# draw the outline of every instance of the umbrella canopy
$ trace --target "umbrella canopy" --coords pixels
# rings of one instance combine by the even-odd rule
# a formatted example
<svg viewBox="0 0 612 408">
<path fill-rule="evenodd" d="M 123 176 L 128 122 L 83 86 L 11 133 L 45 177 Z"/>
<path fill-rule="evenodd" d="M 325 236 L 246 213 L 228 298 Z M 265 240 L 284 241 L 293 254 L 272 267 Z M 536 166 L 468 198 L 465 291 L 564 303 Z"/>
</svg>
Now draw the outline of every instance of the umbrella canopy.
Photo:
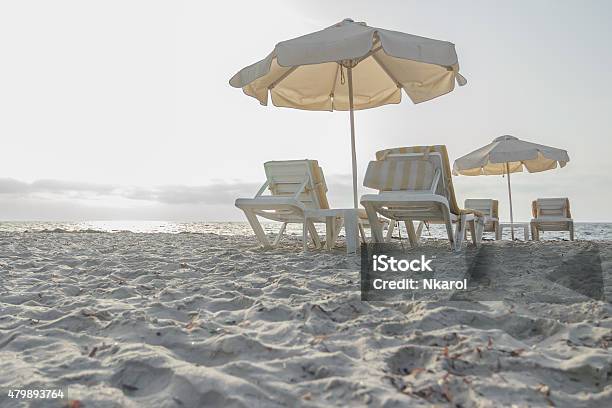
<svg viewBox="0 0 612 408">
<path fill-rule="evenodd" d="M 242 69 L 229 80 L 232 87 L 243 88 L 244 93 L 255 98 L 263 105 L 267 105 L 269 96 L 275 106 L 322 111 L 351 110 L 351 140 L 352 144 L 354 203 L 357 207 L 357 184 L 353 110 L 358 110 L 399 103 L 402 88 L 414 103 L 427 101 L 453 91 L 456 82 L 463 86 L 467 81 L 459 73 L 459 66 L 454 44 L 446 42 L 368 26 L 364 23 L 357 23 L 349 18 L 323 30 L 278 43 L 266 58 Z"/>
<path fill-rule="evenodd" d="M 470 176 L 485 175 L 501 175 L 506 174 L 507 178 L 511 225 L 513 221 L 511 188 L 510 181 L 510 173 L 522 172 L 525 167 L 529 173 L 540 172 L 557 168 L 557 166 L 564 167 L 570 159 L 566 150 L 551 147 L 521 140 L 513 136 L 505 135 L 496 138 L 489 144 L 455 160 L 453 167 L 453 174 Z M 511 236 L 514 241 L 514 231 L 511 227 Z"/>
<path fill-rule="evenodd" d="M 357 23 L 350 19 L 345 20 L 323 30 L 278 43 L 270 54 L 262 60 L 241 70 L 229 80 L 233 87 L 242 88 L 246 94 L 259 100 L 262 105 L 267 105 L 269 93 L 274 105 L 309 110 L 350 110 L 346 67 L 351 67 L 353 78 L 354 110 L 370 108 L 401 101 L 402 88 L 414 103 L 424 102 L 452 91 L 456 80 L 461 86 L 467 82 L 459 73 L 458 59 L 453 43 L 446 42 L 368 26 L 364 23 Z"/>
<path fill-rule="evenodd" d="M 539 172 L 565 166 L 569 160 L 568 151 L 547 146 L 521 140 L 513 136 L 506 135 L 495 138 L 493 142 L 466 155 L 456 160 L 453 167 L 453 174 L 473 176 L 482 175 L 498 175 L 517 172 L 522 172 L 525 167 L 529 173 Z"/>
</svg>

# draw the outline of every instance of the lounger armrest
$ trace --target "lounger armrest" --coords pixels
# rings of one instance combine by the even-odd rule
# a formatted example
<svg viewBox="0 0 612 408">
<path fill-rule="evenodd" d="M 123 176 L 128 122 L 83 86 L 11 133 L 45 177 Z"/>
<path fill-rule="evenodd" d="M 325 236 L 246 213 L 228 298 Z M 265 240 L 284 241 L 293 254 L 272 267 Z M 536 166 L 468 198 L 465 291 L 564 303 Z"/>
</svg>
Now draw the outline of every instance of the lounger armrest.
<svg viewBox="0 0 612 408">
<path fill-rule="evenodd" d="M 486 215 L 480 211 L 476 210 L 468 209 L 460 209 L 460 214 L 472 214 L 476 217 L 484 218 Z"/>
<path fill-rule="evenodd" d="M 414 203 L 434 202 L 442 204 L 449 208 L 448 200 L 444 196 L 423 192 L 382 192 L 378 194 L 371 194 L 363 195 L 360 200 L 363 206 L 366 203 L 387 203 L 395 205 Z"/>
<path fill-rule="evenodd" d="M 268 208 L 272 209 L 276 208 L 280 206 L 290 206 L 298 208 L 304 212 L 306 210 L 305 206 L 299 201 L 294 198 L 290 197 L 268 196 L 261 196 L 254 198 L 240 198 L 235 200 L 235 206 L 242 209 L 247 208 L 251 208 L 264 209 Z"/>
</svg>

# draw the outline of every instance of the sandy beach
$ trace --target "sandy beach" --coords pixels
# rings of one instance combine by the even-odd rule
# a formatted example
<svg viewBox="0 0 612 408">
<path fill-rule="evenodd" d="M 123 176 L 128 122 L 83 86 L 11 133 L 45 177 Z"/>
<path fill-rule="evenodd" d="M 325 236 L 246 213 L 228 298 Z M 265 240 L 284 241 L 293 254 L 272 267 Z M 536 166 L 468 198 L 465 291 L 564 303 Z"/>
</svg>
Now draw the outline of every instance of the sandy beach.
<svg viewBox="0 0 612 408">
<path fill-rule="evenodd" d="M 0 383 L 3 387 L 38 388 L 67 387 L 68 397 L 86 407 L 184 407 L 207 406 L 230 407 L 358 406 L 381 407 L 424 406 L 528 406 L 599 407 L 612 405 L 612 304 L 612 243 L 603 241 L 510 243 L 486 242 L 480 250 L 500 262 L 494 273 L 498 276 L 511 275 L 513 284 L 504 288 L 505 298 L 499 301 L 437 299 L 389 302 L 361 302 L 359 288 L 359 258 L 345 256 L 342 250 L 299 252 L 300 242 L 293 237 L 273 251 L 259 250 L 253 236 L 206 234 L 64 233 L 0 233 L 0 238 Z M 603 282 L 598 301 L 568 290 L 563 284 L 552 284 L 543 303 L 536 298 L 523 299 L 534 273 L 551 273 L 551 259 L 590 259 L 595 255 L 600 260 Z M 436 252 L 438 265 L 462 265 L 455 260 L 464 255 L 449 251 L 446 241 L 427 240 L 424 250 Z M 67 402 L 46 400 L 32 406 L 61 406 Z M 0 406 L 21 406 L 1 395 Z M 537 261 L 525 267 L 526 256 Z M 537 263 L 538 255 L 550 261 Z"/>
<path fill-rule="evenodd" d="M 612 188 L 612 81 L 607 80 L 612 64 L 612 1 L 420 1 L 416 0 L 374 1 L 49 1 L 0 1 L 0 408 L 402 408 L 406 407 L 465 408 L 612 408 Z"/>
</svg>

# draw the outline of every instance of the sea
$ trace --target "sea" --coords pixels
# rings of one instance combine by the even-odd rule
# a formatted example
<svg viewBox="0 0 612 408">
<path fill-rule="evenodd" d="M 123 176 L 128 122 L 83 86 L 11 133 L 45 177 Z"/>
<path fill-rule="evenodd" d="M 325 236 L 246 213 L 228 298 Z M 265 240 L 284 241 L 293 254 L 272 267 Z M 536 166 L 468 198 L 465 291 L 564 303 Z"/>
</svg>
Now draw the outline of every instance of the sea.
<svg viewBox="0 0 612 408">
<path fill-rule="evenodd" d="M 171 234 L 189 233 L 198 234 L 242 235 L 254 235 L 248 223 L 244 222 L 187 222 L 130 220 L 114 221 L 89 221 L 69 222 L 47 221 L 0 221 L 0 232 L 27 233 L 106 233 Z M 612 240 L 612 223 L 575 223 L 575 237 L 579 240 Z M 424 229 L 422 239 L 446 239 L 446 231 L 444 226 L 436 224 Z M 554 240 L 569 240 L 568 232 L 546 232 L 542 234 L 541 239 Z M 301 224 L 291 224 L 287 227 L 286 234 L 301 237 Z M 280 227 L 280 223 L 262 223 L 267 233 L 276 233 Z M 405 239 L 407 235 L 404 227 L 402 226 L 393 233 L 395 238 Z M 524 239 L 522 229 L 515 230 L 515 239 Z M 502 239 L 510 239 L 510 230 L 505 228 Z M 484 239 L 493 239 L 493 233 L 485 233 Z M 320 233 L 324 232 L 324 226 L 316 226 Z"/>
</svg>

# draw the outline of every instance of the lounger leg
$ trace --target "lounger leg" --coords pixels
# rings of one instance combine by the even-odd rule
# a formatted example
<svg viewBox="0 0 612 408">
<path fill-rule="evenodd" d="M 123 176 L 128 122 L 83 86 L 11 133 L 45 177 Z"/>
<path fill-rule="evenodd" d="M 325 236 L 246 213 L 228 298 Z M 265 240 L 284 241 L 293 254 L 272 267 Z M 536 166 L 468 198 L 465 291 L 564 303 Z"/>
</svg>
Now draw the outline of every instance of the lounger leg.
<svg viewBox="0 0 612 408">
<path fill-rule="evenodd" d="M 280 241 L 283 235 L 287 225 L 287 222 L 284 222 L 281 226 L 277 236 L 274 241 L 273 244 L 273 246 L 277 246 Z"/>
<path fill-rule="evenodd" d="M 404 222 L 406 227 L 410 244 L 413 248 L 418 246 L 418 239 L 415 232 L 414 225 L 412 220 L 408 220 Z"/>
<path fill-rule="evenodd" d="M 329 216 L 325 218 L 326 222 L 326 237 L 325 241 L 326 249 L 329 250 L 333 249 L 335 240 L 334 239 L 334 229 L 335 224 L 334 221 L 334 217 Z"/>
<path fill-rule="evenodd" d="M 362 243 L 367 244 L 365 232 L 364 228 L 361 222 L 359 222 L 359 232 L 361 237 Z"/>
<path fill-rule="evenodd" d="M 308 231 L 310 234 L 310 238 L 316 249 L 322 248 L 321 247 L 321 240 L 319 237 L 319 233 L 318 235 L 317 230 L 312 222 L 308 222 Z"/>
<path fill-rule="evenodd" d="M 482 241 L 482 236 L 484 231 L 485 225 L 485 220 L 479 217 L 474 217 L 472 220 L 468 221 L 468 228 L 466 228 L 466 232 L 469 228 L 472 242 L 476 247 L 479 247 Z"/>
<path fill-rule="evenodd" d="M 455 250 L 459 251 L 462 247 L 463 238 L 465 227 L 466 220 L 465 215 L 461 214 L 457 220 L 456 224 L 455 243 Z"/>
<path fill-rule="evenodd" d="M 539 241 L 539 232 L 537 228 L 537 224 L 534 222 L 532 222 L 531 225 L 532 235 L 532 239 L 535 241 Z"/>
<path fill-rule="evenodd" d="M 425 223 L 424 221 L 420 221 L 417 228 L 416 233 L 417 240 L 421 240 L 420 239 L 422 235 L 422 232 L 425 225 Z"/>
<path fill-rule="evenodd" d="M 573 241 L 574 241 L 574 226 L 573 221 L 569 223 L 569 228 L 570 240 Z"/>
<path fill-rule="evenodd" d="M 495 240 L 501 240 L 501 231 L 499 226 L 499 222 L 495 222 L 494 225 Z"/>
<path fill-rule="evenodd" d="M 332 246 L 334 245 L 338 238 L 340 231 L 342 228 L 344 223 L 343 218 L 336 218 L 334 224 L 333 237 L 332 242 Z"/>
<path fill-rule="evenodd" d="M 382 221 L 382 228 L 383 232 L 385 231 L 389 232 L 388 231 L 390 227 L 390 221 L 385 219 L 385 220 Z M 387 237 L 385 234 L 385 241 L 387 241 Z"/>
<path fill-rule="evenodd" d="M 378 221 L 378 216 L 376 212 L 372 206 L 366 204 L 365 207 L 368 217 L 370 225 L 372 236 L 375 243 L 383 243 L 384 241 L 382 230 L 382 226 L 379 220 Z"/>
<path fill-rule="evenodd" d="M 396 221 L 392 220 L 390 220 L 389 223 L 386 236 L 386 242 L 390 242 L 392 238 L 392 236 L 395 226 Z"/>
<path fill-rule="evenodd" d="M 306 220 L 305 218 L 302 224 L 303 230 L 302 238 L 303 244 L 303 250 L 305 253 L 308 249 L 308 229 Z"/>
<path fill-rule="evenodd" d="M 271 248 L 269 241 L 258 220 L 256 215 L 250 211 L 244 210 L 245 215 L 249 223 L 261 245 L 265 248 Z"/>
<path fill-rule="evenodd" d="M 467 233 L 469 229 L 472 241 L 476 246 L 478 245 L 476 237 L 476 220 L 474 219 L 468 223 L 468 227 L 465 231 L 465 234 L 464 239 L 468 240 L 467 239 Z"/>
<path fill-rule="evenodd" d="M 451 220 L 445 217 L 445 225 L 450 245 L 452 250 L 456 250 L 456 246 L 455 239 L 453 233 L 452 224 Z"/>
<path fill-rule="evenodd" d="M 476 233 L 476 237 L 474 242 L 477 247 L 482 243 L 482 238 L 485 226 L 485 222 L 482 220 L 478 220 L 478 222 L 476 222 L 475 233 Z"/>
</svg>

